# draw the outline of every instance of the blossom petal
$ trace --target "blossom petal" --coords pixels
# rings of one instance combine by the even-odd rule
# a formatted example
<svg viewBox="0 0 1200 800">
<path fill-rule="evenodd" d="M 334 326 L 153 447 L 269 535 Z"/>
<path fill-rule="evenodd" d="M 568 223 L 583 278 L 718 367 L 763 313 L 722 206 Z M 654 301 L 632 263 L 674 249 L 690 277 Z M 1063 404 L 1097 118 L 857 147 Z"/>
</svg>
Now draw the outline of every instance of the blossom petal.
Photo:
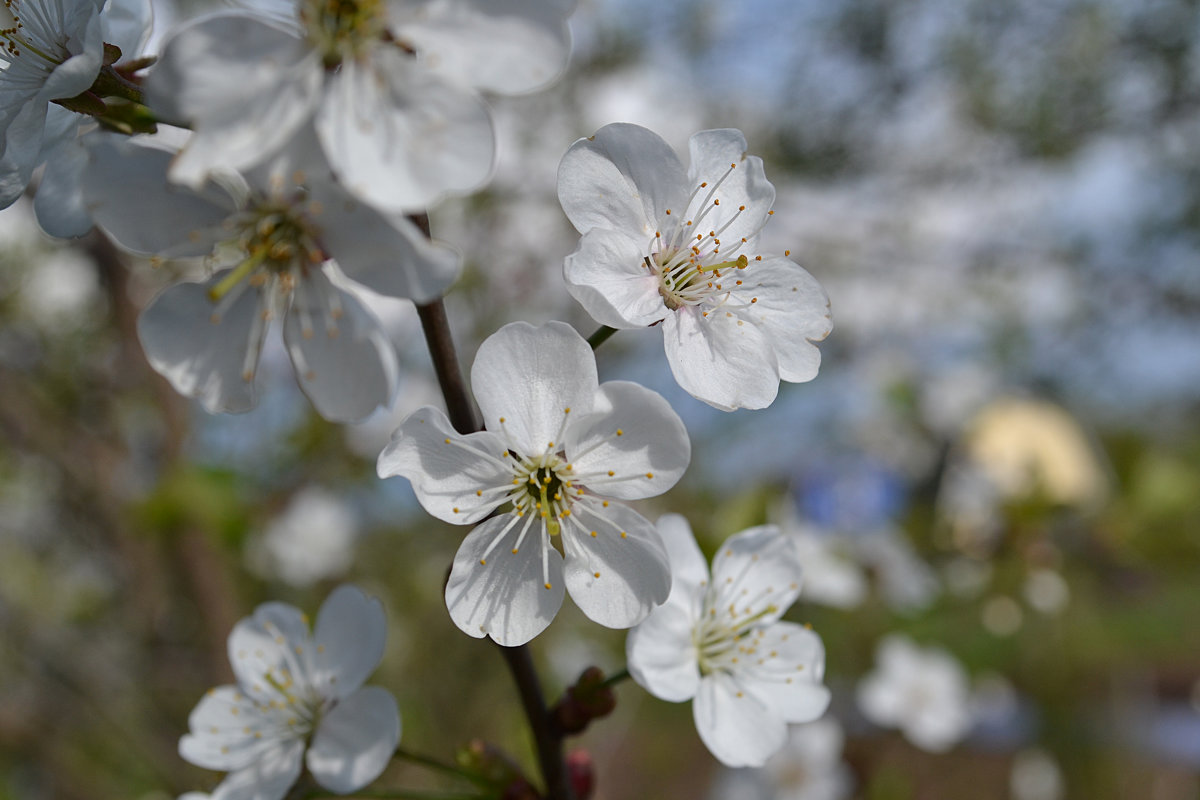
<svg viewBox="0 0 1200 800">
<path fill-rule="evenodd" d="M 760 766 L 784 745 L 787 736 L 786 723 L 754 694 L 743 690 L 734 677 L 721 672 L 715 672 L 701 680 L 699 690 L 693 702 L 693 716 L 700 737 L 716 758 L 728 767 Z"/>
<path fill-rule="evenodd" d="M 34 206 L 38 223 L 47 234 L 61 238 L 80 237 L 92 228 L 92 219 L 86 208 L 81 188 L 82 175 L 88 163 L 88 152 L 73 139 L 60 144 L 45 154 L 46 167 L 34 198 Z"/>
<path fill-rule="evenodd" d="M 282 800 L 300 775 L 303 761 L 304 741 L 298 740 L 284 743 L 266 753 L 257 761 L 228 775 L 211 794 L 210 800 Z"/>
<path fill-rule="evenodd" d="M 72 98 L 88 90 L 94 83 L 99 73 L 103 56 L 102 23 L 96 8 L 99 4 L 81 3 L 75 5 L 75 10 L 78 15 L 74 23 L 68 18 L 65 32 L 69 33 L 74 54 L 56 66 L 47 77 L 39 96 L 47 100 Z M 83 21 L 84 15 L 89 17 L 81 28 L 77 24 Z"/>
<path fill-rule="evenodd" d="M 776 194 L 773 186 L 766 178 L 762 161 L 759 157 L 746 155 L 747 143 L 741 131 L 734 129 L 715 129 L 695 133 L 689 141 L 690 161 L 688 176 L 690 188 L 708 182 L 707 191 L 697 192 L 686 217 L 693 220 L 704 213 L 704 230 L 718 231 L 720 239 L 736 242 L 743 238 L 753 241 L 766 221 Z"/>
<path fill-rule="evenodd" d="M 135 253 L 171 257 L 203 256 L 209 254 L 220 235 L 220 225 L 234 210 L 232 200 L 211 187 L 203 194 L 168 182 L 166 174 L 173 154 L 160 149 L 138 145 L 106 134 L 87 137 L 89 162 L 83 173 L 83 190 L 85 202 L 95 222 L 120 246 Z"/>
<path fill-rule="evenodd" d="M 334 422 L 351 422 L 363 419 L 378 407 L 390 405 L 397 389 L 399 368 L 395 350 L 377 318 L 353 296 L 333 286 L 318 269 L 296 283 L 291 306 L 284 319 L 284 339 L 296 371 L 297 382 L 322 417 Z"/>
<path fill-rule="evenodd" d="M 235 686 L 222 686 L 211 690 L 203 697 L 189 716 L 189 733 L 180 738 L 179 751 L 182 758 L 195 765 L 209 769 L 227 771 L 240 769 L 263 756 L 264 752 L 279 745 L 275 738 L 257 738 L 254 734 L 270 724 L 247 697 Z"/>
<path fill-rule="evenodd" d="M 399 475 L 410 480 L 418 500 L 426 511 L 437 518 L 456 524 L 469 524 L 480 520 L 503 501 L 513 478 L 512 470 L 501 458 L 507 448 L 496 435 L 488 432 L 473 433 L 465 436 L 455 431 L 443 412 L 431 407 L 423 407 L 406 418 L 394 433 L 391 441 L 380 454 L 377 466 L 378 475 L 382 478 Z"/>
<path fill-rule="evenodd" d="M 151 366 L 168 380 L 176 391 L 185 396 L 197 398 L 209 413 L 246 411 L 254 406 L 256 399 L 254 376 L 245 374 L 248 357 L 256 364 L 261 340 L 250 341 L 258 314 L 258 292 L 246 289 L 218 318 L 208 293 L 228 272 L 222 271 L 203 283 L 181 283 L 167 288 L 155 298 L 138 319 L 138 336 Z"/>
<path fill-rule="evenodd" d="M 685 172 L 675 152 L 656 134 L 640 126 L 624 123 L 615 123 L 603 127 L 592 136 L 575 142 L 563 157 L 558 170 L 558 195 L 564 212 L 581 234 L 595 228 L 606 228 L 644 236 L 647 243 L 653 238 L 658 221 L 666 218 L 666 210 L 674 208 L 675 213 L 682 213 L 688 194 Z"/>
<path fill-rule="evenodd" d="M 471 373 L 471 384 L 487 430 L 504 432 L 523 455 L 541 454 L 551 442 L 556 442 L 568 414 L 587 415 L 596 399 L 598 380 L 594 355 L 585 340 L 568 324 L 550 321 L 539 328 L 523 321 L 506 325 L 486 339 L 478 349 Z"/>
<path fill-rule="evenodd" d="M 742 685 L 749 691 L 754 693 L 776 714 L 788 723 L 802 723 L 817 719 L 826 711 L 831 698 L 830 691 L 822 684 L 825 662 L 825 649 L 819 636 L 803 626 L 786 622 L 779 622 L 766 629 L 755 645 L 763 663 L 751 660 L 747 672 L 742 678 Z"/>
<path fill-rule="evenodd" d="M 455 557 L 446 589 L 446 603 L 452 619 L 462 631 L 477 638 L 489 636 L 500 645 L 514 646 L 526 643 L 543 631 L 553 619 L 562 603 L 564 592 L 562 557 L 550 544 L 539 523 L 530 516 L 524 520 L 511 513 L 487 520 L 475 528 L 464 540 Z M 518 549 L 517 544 L 523 531 L 527 531 Z"/>
<path fill-rule="evenodd" d="M 750 528 L 729 538 L 715 555 L 712 568 L 713 587 L 720 593 L 723 601 L 720 605 L 735 604 L 742 613 L 753 615 L 764 624 L 778 620 L 800 595 L 803 571 L 799 559 L 799 552 L 792 537 L 781 534 L 778 528 L 771 525 Z"/>
<path fill-rule="evenodd" d="M 461 273 L 461 259 L 456 251 L 443 244 L 429 241 L 413 222 L 401 215 L 380 213 L 367 205 L 354 201 L 344 192 L 336 189 L 336 194 L 325 192 L 329 197 L 322 197 L 322 208 L 314 214 L 321 229 L 319 237 L 323 248 L 335 259 L 343 273 L 350 279 L 384 295 L 409 299 L 424 304 L 444 294 Z"/>
<path fill-rule="evenodd" d="M 698 666 L 698 655 L 692 638 L 694 621 L 689 611 L 681 605 L 669 603 L 655 609 L 648 618 L 630 631 L 626 641 L 627 666 L 635 681 L 654 696 L 670 702 L 679 702 L 693 698 L 699 689 L 701 679 Z"/>
<path fill-rule="evenodd" d="M 104 32 L 103 40 L 120 48 L 122 52 L 121 62 L 129 61 L 142 51 L 150 35 L 153 21 L 153 12 L 150 0 L 109 0 L 108 5 L 101 17 Z"/>
<path fill-rule="evenodd" d="M 517 94 L 543 87 L 558 77 L 566 66 L 570 48 L 570 36 L 562 4 L 535 0 L 452 0 L 423 6 L 412 18 L 399 18 L 390 26 L 394 34 L 414 47 L 423 66 L 458 84 L 501 94 Z"/>
<path fill-rule="evenodd" d="M 360 689 L 336 705 L 320 722 L 306 756 L 307 767 L 319 785 L 338 794 L 351 793 L 368 785 L 382 773 L 393 755 L 401 734 L 401 722 L 395 699 L 392 694 L 383 688 L 371 686 Z"/>
<path fill-rule="evenodd" d="M 690 440 L 684 423 L 661 395 L 638 384 L 625 381 L 611 381 L 600 385 L 593 412 L 567 428 L 565 454 L 573 463 L 574 474 L 591 490 L 603 495 L 620 499 L 639 499 L 658 495 L 673 487 L 686 470 L 690 460 Z"/>
<path fill-rule="evenodd" d="M 565 576 L 568 591 L 576 604 L 592 620 L 609 628 L 628 628 L 644 620 L 655 607 L 663 603 L 670 593 L 671 577 L 666 551 L 653 524 L 626 506 L 614 502 L 604 509 L 597 500 L 575 502 L 572 515 L 564 520 L 563 543 L 566 555 Z"/>
<path fill-rule="evenodd" d="M 766 257 L 760 262 L 753 262 L 744 272 L 744 282 L 730 295 L 742 309 L 736 315 L 758 326 L 766 336 L 777 358 L 781 380 L 791 382 L 805 382 L 816 376 L 820 363 L 820 352 L 812 343 L 823 340 L 833 328 L 828 295 L 812 275 L 790 259 L 781 257 Z"/>
<path fill-rule="evenodd" d="M 668 312 L 659 289 L 659 278 L 649 270 L 644 262 L 645 246 L 621 232 L 603 228 L 593 228 L 583 235 L 576 250 L 565 259 L 563 275 L 569 292 L 598 323 L 617 328 L 646 327 L 662 319 Z"/>
<path fill-rule="evenodd" d="M 26 103 L 18 111 L 6 128 L 0 129 L 4 137 L 0 142 L 3 146 L 0 162 L 0 208 L 7 208 L 23 194 L 29 183 L 34 169 L 38 164 L 38 157 L 41 151 L 42 136 L 46 123 L 47 107 L 45 103 Z M 6 120 L 8 108 L 0 108 L 0 120 Z"/>
<path fill-rule="evenodd" d="M 672 588 L 668 604 L 676 604 L 687 610 L 691 609 L 697 597 L 704 592 L 709 580 L 709 567 L 686 518 L 679 514 L 664 514 L 657 519 L 656 527 L 668 555 L 672 579 Z"/>
<path fill-rule="evenodd" d="M 225 13 L 205 17 L 183 26 L 165 43 L 159 61 L 146 78 L 145 89 L 148 105 L 169 121 L 185 123 L 196 131 L 186 148 L 171 167 L 171 178 L 198 188 L 215 167 L 242 169 L 255 165 L 283 146 L 312 115 L 325 77 L 319 55 L 300 38 L 252 16 L 240 13 Z"/>
<path fill-rule="evenodd" d="M 721 410 L 731 411 L 740 408 L 765 408 L 773 402 L 778 392 L 779 377 L 777 359 L 765 334 L 756 325 L 744 324 L 731 312 L 715 309 L 706 316 L 691 307 L 685 307 L 666 317 L 662 325 L 667 359 L 674 377 L 681 387 L 694 397 Z"/>
<path fill-rule="evenodd" d="M 265 685 L 264 677 L 270 670 L 287 668 L 294 673 L 302 672 L 306 678 L 308 672 L 297 660 L 297 656 L 301 659 L 311 659 L 311 654 L 303 649 L 309 640 L 309 628 L 304 616 L 296 607 L 278 602 L 270 602 L 258 606 L 251 617 L 244 618 L 236 624 L 228 639 L 227 646 L 229 661 L 242 691 L 258 699 L 277 699 L 272 689 Z M 303 651 L 295 654 L 297 646 Z"/>
<path fill-rule="evenodd" d="M 312 681 L 325 697 L 342 698 L 358 690 L 382 660 L 387 631 L 387 626 L 383 606 L 378 598 L 368 596 L 358 588 L 350 585 L 340 585 L 329 595 L 319 610 L 313 636 L 316 649 L 312 656 Z"/>
<path fill-rule="evenodd" d="M 367 61 L 345 60 L 339 72 L 330 77 L 326 97 L 315 115 L 316 128 L 334 172 L 351 193 L 382 209 L 393 211 L 421 211 L 447 192 L 464 193 L 479 187 L 491 173 L 495 146 L 491 119 L 486 106 L 475 93 L 441 78 L 417 64 L 397 48 L 376 47 Z"/>
</svg>

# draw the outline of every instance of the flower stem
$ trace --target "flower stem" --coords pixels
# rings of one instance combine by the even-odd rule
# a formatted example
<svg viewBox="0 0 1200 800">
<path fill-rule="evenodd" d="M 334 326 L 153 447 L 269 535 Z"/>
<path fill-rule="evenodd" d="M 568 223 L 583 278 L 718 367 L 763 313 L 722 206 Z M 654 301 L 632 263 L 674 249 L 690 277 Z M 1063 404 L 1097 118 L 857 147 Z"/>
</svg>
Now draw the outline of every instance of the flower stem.
<svg viewBox="0 0 1200 800">
<path fill-rule="evenodd" d="M 595 350 L 617 332 L 617 329 L 609 326 L 600 326 L 587 340 L 590 347 Z"/>
<path fill-rule="evenodd" d="M 497 645 L 512 675 L 534 738 L 547 800 L 574 800 L 563 753 L 563 739 L 556 732 L 542 693 L 538 676 L 527 646 L 508 647 Z M 417 307 L 427 345 L 447 408 L 450 421 L 458 432 L 465 434 L 482 430 L 467 392 L 455 350 L 444 303 L 439 299 Z M 409 217 L 425 234 L 429 236 L 429 222 L 426 214 Z"/>
<path fill-rule="evenodd" d="M 610 688 L 618 684 L 631 677 L 627 667 L 607 677 L 600 685 L 602 688 Z"/>
<path fill-rule="evenodd" d="M 454 765 L 443 762 L 435 758 L 397 747 L 392 757 L 397 759 L 455 776 L 483 786 L 490 786 L 487 780 L 474 773 Z"/>
<path fill-rule="evenodd" d="M 534 665 L 527 646 L 508 647 L 497 645 L 514 679 L 536 742 L 538 759 L 542 772 L 548 800 L 573 800 L 573 794 L 565 764 L 562 737 L 557 733 L 547 708 Z"/>
</svg>

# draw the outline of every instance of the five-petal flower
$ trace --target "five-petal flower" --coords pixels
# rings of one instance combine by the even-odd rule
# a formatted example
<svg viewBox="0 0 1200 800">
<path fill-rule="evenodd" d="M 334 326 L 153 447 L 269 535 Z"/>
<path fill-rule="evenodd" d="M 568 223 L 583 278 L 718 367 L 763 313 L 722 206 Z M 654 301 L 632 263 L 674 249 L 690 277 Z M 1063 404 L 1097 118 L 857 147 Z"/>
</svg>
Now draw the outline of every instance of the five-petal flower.
<svg viewBox="0 0 1200 800">
<path fill-rule="evenodd" d="M 582 236 L 579 246 L 564 262 L 564 276 L 570 292 L 598 322 L 618 329 L 662 324 L 668 361 L 678 383 L 694 397 L 723 410 L 766 407 L 774 401 L 779 381 L 804 382 L 816 376 L 821 356 L 813 343 L 826 337 L 832 326 L 827 294 L 810 274 L 785 255 L 756 255 L 757 236 L 770 215 L 775 194 L 758 157 L 747 155 L 744 135 L 735 129 L 704 130 L 690 138 L 691 164 L 686 172 L 672 149 L 653 132 L 632 124 L 612 124 L 570 146 L 559 167 L 558 191 L 563 210 Z"/>
<path fill-rule="evenodd" d="M 467 536 L 456 555 L 446 591 L 447 606 L 456 625 L 474 637 L 489 636 L 504 646 L 525 643 L 541 632 L 557 614 L 565 589 L 588 617 L 607 627 L 626 628 L 639 622 L 669 595 L 670 581 L 666 552 L 652 523 L 617 501 L 651 497 L 670 489 L 682 475 L 690 459 L 690 444 L 684 424 L 660 395 L 627 381 L 598 382 L 595 359 L 587 343 L 568 324 L 551 322 L 537 328 L 527 323 L 509 323 L 482 343 L 470 374 L 486 430 L 465 435 L 455 432 L 443 412 L 426 406 L 406 418 L 378 460 L 379 475 L 408 477 L 423 508 L 437 518 L 462 525 L 484 521 Z"/>
<path fill-rule="evenodd" d="M 565 65 L 571 42 L 566 22 L 574 3 L 542 0 L 442 0 L 297 0 L 293 19 L 269 21 L 246 13 L 226 13 L 203 18 L 181 28 L 164 46 L 159 66 L 148 77 L 146 87 L 152 106 L 168 119 L 187 123 L 197 134 L 172 168 L 172 178 L 198 187 L 213 168 L 247 169 L 263 161 L 306 125 L 314 125 L 327 160 L 347 190 L 382 209 L 418 211 L 445 193 L 474 190 L 489 176 L 494 152 L 492 121 L 478 91 L 512 94 L 533 90 L 554 80 Z"/>
<path fill-rule="evenodd" d="M 671 513 L 659 519 L 658 528 L 671 559 L 672 587 L 669 599 L 627 636 L 628 669 L 636 682 L 656 697 L 674 702 L 692 699 L 694 720 L 702 741 L 726 766 L 760 766 L 786 743 L 787 723 L 809 722 L 823 715 L 831 696 L 822 684 L 825 655 L 820 637 L 805 626 L 779 620 L 799 595 L 802 569 L 792 541 L 772 525 L 743 530 L 725 542 L 715 557 L 711 574 L 685 518 Z"/>
<path fill-rule="evenodd" d="M 458 255 L 425 239 L 413 223 L 401 215 L 384 214 L 353 200 L 323 169 L 311 134 L 306 148 L 299 145 L 243 176 L 228 172 L 199 192 L 167 183 L 170 152 L 103 137 L 91 147 L 93 158 L 85 174 L 85 197 L 94 219 L 117 243 L 134 252 L 171 257 L 212 255 L 234 265 L 201 283 L 182 283 L 164 290 L 141 315 L 137 332 L 150 362 L 181 394 L 199 398 L 208 411 L 246 411 L 255 404 L 255 373 L 269 320 L 282 317 L 284 338 L 302 388 L 324 418 L 336 421 L 357 420 L 393 399 L 399 370 L 394 349 L 377 319 L 359 300 L 339 286 L 346 278 L 387 295 L 427 302 L 439 296 L 458 275 Z"/>
<path fill-rule="evenodd" d="M 211 794 L 212 800 L 280 800 L 296 780 L 304 763 L 319 785 L 338 794 L 356 791 L 374 780 L 389 763 L 400 735 L 400 720 L 394 696 L 382 688 L 361 686 L 382 658 L 387 628 L 381 603 L 348 584 L 335 589 L 318 612 L 315 629 L 311 634 L 306 617 L 295 606 L 268 602 L 237 624 L 228 639 L 229 658 L 238 684 L 212 688 L 189 715 L 190 732 L 181 738 L 178 751 L 187 761 L 206 768 L 230 772 Z"/>
</svg>

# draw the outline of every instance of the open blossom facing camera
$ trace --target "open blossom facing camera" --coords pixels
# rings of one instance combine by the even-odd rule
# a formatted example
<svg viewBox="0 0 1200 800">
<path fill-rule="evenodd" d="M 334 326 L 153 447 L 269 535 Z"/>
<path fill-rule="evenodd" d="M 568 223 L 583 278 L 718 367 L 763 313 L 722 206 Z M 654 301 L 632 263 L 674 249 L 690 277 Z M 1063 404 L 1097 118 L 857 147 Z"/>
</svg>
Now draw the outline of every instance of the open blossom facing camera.
<svg viewBox="0 0 1200 800">
<path fill-rule="evenodd" d="M 746 141 L 739 130 L 725 129 L 698 132 L 690 140 L 691 164 L 686 171 L 671 148 L 653 132 L 633 124 L 611 124 L 572 145 L 559 165 L 558 194 L 564 211 L 583 238 L 563 265 L 569 291 L 598 322 L 618 329 L 662 324 L 668 361 L 678 383 L 694 397 L 723 410 L 766 407 L 774 401 L 779 381 L 804 382 L 816 376 L 821 356 L 813 343 L 827 336 L 832 326 L 827 295 L 814 278 L 786 256 L 758 253 L 756 238 L 772 212 L 775 189 L 766 179 L 761 159 L 746 154 Z"/>
<path fill-rule="evenodd" d="M 341 586 L 328 597 L 318 613 L 315 630 L 310 632 L 306 616 L 289 604 L 265 603 L 236 625 L 228 640 L 229 657 L 238 684 L 212 688 L 189 716 L 190 733 L 180 739 L 179 753 L 192 764 L 229 773 L 210 795 L 215 800 L 280 800 L 297 779 L 304 764 L 319 785 L 335 793 L 355 792 L 378 777 L 390 760 L 400 736 L 400 720 L 394 696 L 382 688 L 361 686 L 382 659 L 387 628 L 381 604 L 353 586 Z"/>
<path fill-rule="evenodd" d="M 566 64 L 570 40 L 565 21 L 573 3 L 542 0 L 297 0 L 288 19 L 265 20 L 246 13 L 226 13 L 201 19 L 182 28 L 164 46 L 161 63 L 146 80 L 151 105 L 168 118 L 189 123 L 197 135 L 172 168 L 172 179 L 198 186 L 214 167 L 245 169 L 271 155 L 304 125 L 314 124 L 324 151 L 340 181 L 353 193 L 380 208 L 418 211 L 443 194 L 477 188 L 490 173 L 495 148 L 491 119 L 478 91 L 512 94 L 533 90 L 554 80 Z"/>
<path fill-rule="evenodd" d="M 211 255 L 232 268 L 218 271 L 203 283 L 182 283 L 164 290 L 141 315 L 137 332 L 150 362 L 181 394 L 198 398 L 209 412 L 243 412 L 256 404 L 254 376 L 269 321 L 281 317 L 284 339 L 300 385 L 321 415 L 333 421 L 359 420 L 394 397 L 398 372 L 395 351 L 376 317 L 342 286 L 347 278 L 383 294 L 426 302 L 439 296 L 457 277 L 460 261 L 451 250 L 428 242 L 412 222 L 399 215 L 385 215 L 354 201 L 324 172 L 313 140 L 308 149 L 299 146 L 243 176 L 227 172 L 198 192 L 166 182 L 171 153 L 103 137 L 92 146 L 92 160 L 85 174 L 85 197 L 95 220 L 117 243 L 134 252 L 171 257 Z"/>
<path fill-rule="evenodd" d="M 714 559 L 711 575 L 685 518 L 671 513 L 660 518 L 658 528 L 671 558 L 672 586 L 669 599 L 628 635 L 627 648 L 628 669 L 636 682 L 656 697 L 674 702 L 692 699 L 695 725 L 708 749 L 727 766 L 762 766 L 787 740 L 787 724 L 813 721 L 824 713 L 831 695 L 822 684 L 825 655 L 821 639 L 807 627 L 779 620 L 800 594 L 801 566 L 791 540 L 772 525 L 748 529 L 727 540 Z"/>
<path fill-rule="evenodd" d="M 472 385 L 487 430 L 461 436 L 438 409 L 422 408 L 406 419 L 378 460 L 379 475 L 408 477 L 423 508 L 437 518 L 462 525 L 484 521 L 466 537 L 456 556 L 446 590 L 447 606 L 456 625 L 474 637 L 489 636 L 502 645 L 524 644 L 542 631 L 556 615 L 566 590 L 589 618 L 607 627 L 624 628 L 638 623 L 669 595 L 670 579 L 666 553 L 653 524 L 617 501 L 651 497 L 670 489 L 682 475 L 690 459 L 690 444 L 684 424 L 661 396 L 636 384 L 620 381 L 598 383 L 595 359 L 587 343 L 567 324 L 552 322 L 537 328 L 524 322 L 508 324 L 481 344 L 471 372 Z"/>
</svg>

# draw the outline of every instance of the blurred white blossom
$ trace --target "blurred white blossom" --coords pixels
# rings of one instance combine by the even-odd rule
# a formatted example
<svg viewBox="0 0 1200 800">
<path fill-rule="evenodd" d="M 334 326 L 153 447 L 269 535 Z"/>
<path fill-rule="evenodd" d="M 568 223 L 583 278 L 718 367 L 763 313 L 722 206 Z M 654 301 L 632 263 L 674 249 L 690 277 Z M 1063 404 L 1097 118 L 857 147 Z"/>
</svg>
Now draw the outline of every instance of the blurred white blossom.
<svg viewBox="0 0 1200 800">
<path fill-rule="evenodd" d="M 355 791 L 374 781 L 390 761 L 400 735 L 400 720 L 394 696 L 382 688 L 361 686 L 381 661 L 387 629 L 382 604 L 351 585 L 342 585 L 331 593 L 319 611 L 314 632 L 310 632 L 307 617 L 291 605 L 267 602 L 236 625 L 228 640 L 229 658 L 238 684 L 212 688 L 189 716 L 190 732 L 179 740 L 179 753 L 192 764 L 229 773 L 210 795 L 215 800 L 281 800 L 305 767 L 321 787 L 341 795 Z"/>
<path fill-rule="evenodd" d="M 310 486 L 295 493 L 282 513 L 271 521 L 264 531 L 249 542 L 247 555 L 250 566 L 261 574 L 277 578 L 292 586 L 305 587 L 321 580 L 341 576 L 353 563 L 358 530 L 356 514 L 348 505 L 334 494 L 320 487 Z"/>
<path fill-rule="evenodd" d="M 913 745 L 932 752 L 946 752 L 966 735 L 972 724 L 970 709 L 970 690 L 967 674 L 958 661 L 943 649 L 934 647 L 922 648 L 905 636 L 892 634 L 880 641 L 877 649 L 875 670 L 860 681 L 857 693 L 858 706 L 866 718 L 878 726 L 899 728 Z"/>
</svg>

